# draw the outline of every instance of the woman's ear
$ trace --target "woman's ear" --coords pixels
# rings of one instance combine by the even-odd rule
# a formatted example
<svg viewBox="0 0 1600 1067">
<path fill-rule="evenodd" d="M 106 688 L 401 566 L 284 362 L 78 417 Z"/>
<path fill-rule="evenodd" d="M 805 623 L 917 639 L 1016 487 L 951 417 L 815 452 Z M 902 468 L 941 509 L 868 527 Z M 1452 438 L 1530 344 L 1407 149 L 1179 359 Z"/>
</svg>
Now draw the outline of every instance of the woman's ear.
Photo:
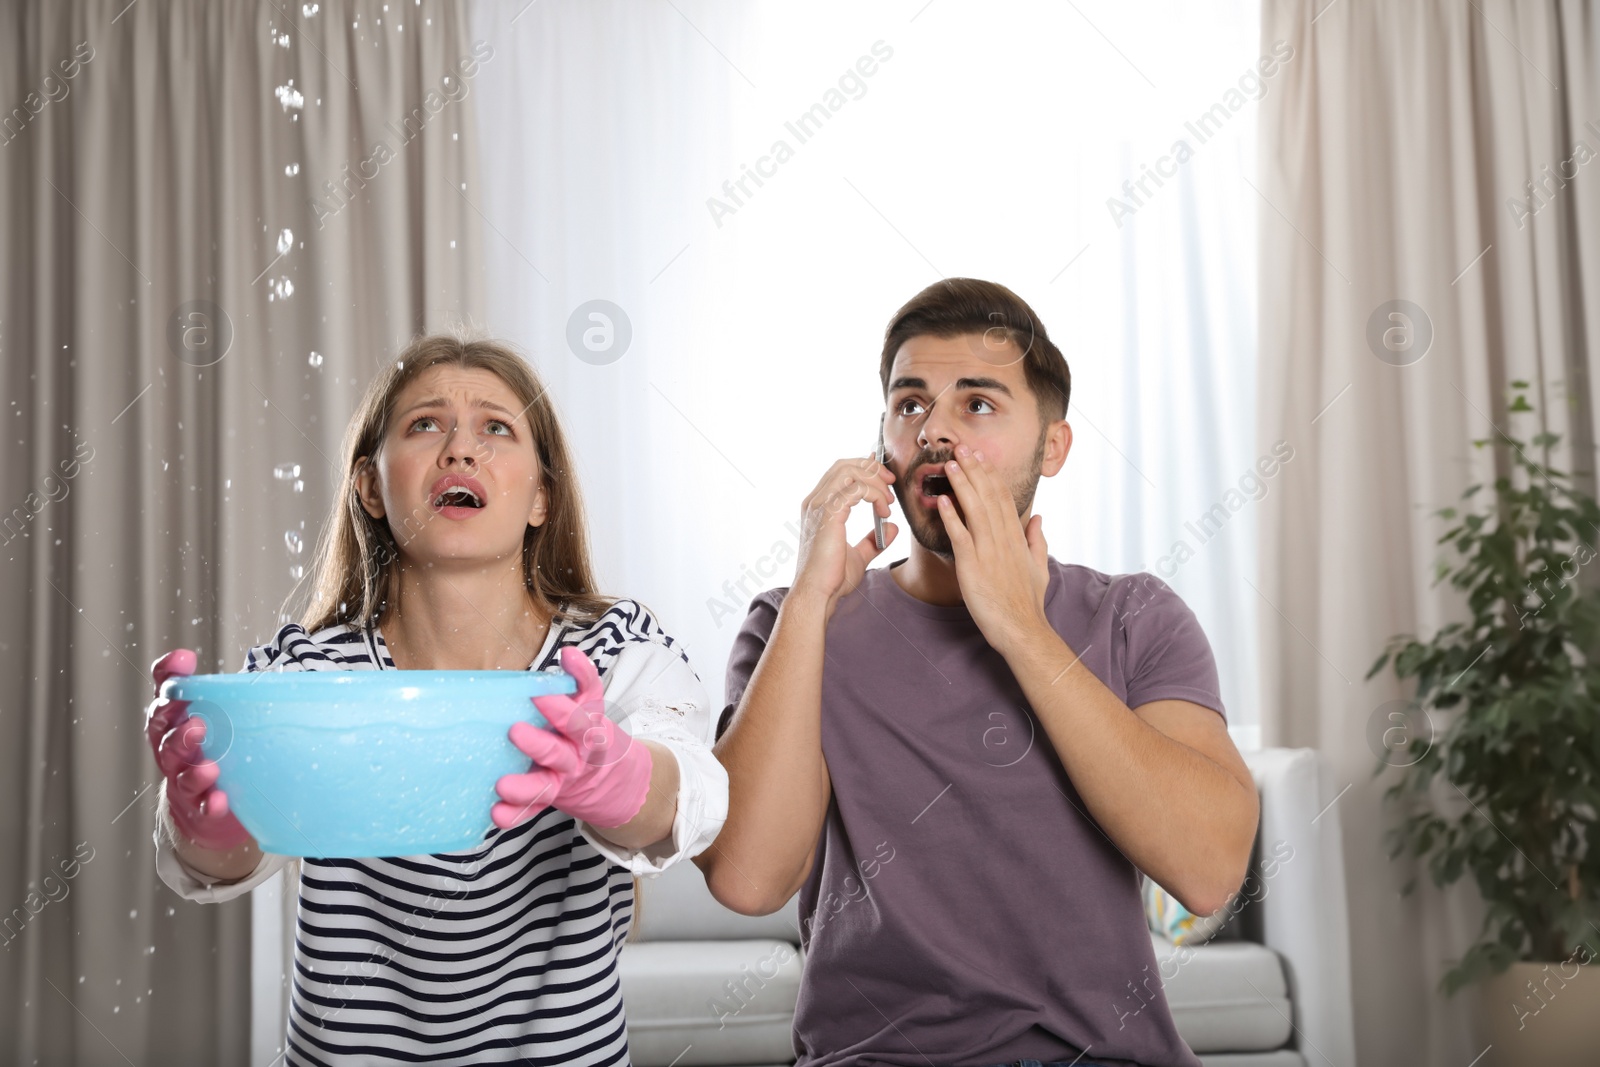
<svg viewBox="0 0 1600 1067">
<path fill-rule="evenodd" d="M 380 488 L 378 482 L 376 465 L 369 456 L 358 457 L 355 485 L 358 497 L 363 507 L 373 519 L 382 519 L 385 513 Z"/>
<path fill-rule="evenodd" d="M 548 492 L 546 487 L 542 482 L 536 491 L 534 503 L 529 513 L 528 525 L 535 527 L 542 526 L 548 518 Z"/>
</svg>

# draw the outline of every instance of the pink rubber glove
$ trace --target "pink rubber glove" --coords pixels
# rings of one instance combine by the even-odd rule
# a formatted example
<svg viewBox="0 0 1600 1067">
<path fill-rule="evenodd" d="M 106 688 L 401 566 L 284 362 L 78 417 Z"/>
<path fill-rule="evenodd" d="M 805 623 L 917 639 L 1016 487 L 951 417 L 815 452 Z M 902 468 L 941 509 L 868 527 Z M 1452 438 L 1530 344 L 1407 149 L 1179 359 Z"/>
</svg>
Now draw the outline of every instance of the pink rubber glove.
<svg viewBox="0 0 1600 1067">
<path fill-rule="evenodd" d="M 561 667 L 580 684 L 576 696 L 558 695 L 531 698 L 553 729 L 544 729 L 522 721 L 510 727 L 510 740 L 536 764 L 529 773 L 501 776 L 495 787 L 503 801 L 492 806 L 491 817 L 497 827 L 509 828 L 550 805 L 596 827 L 613 828 L 631 821 L 644 806 L 652 771 L 651 753 L 606 716 L 603 686 L 595 666 L 578 650 L 569 646 L 561 651 Z"/>
<path fill-rule="evenodd" d="M 147 707 L 147 736 L 159 768 L 166 778 L 169 809 L 177 831 L 194 844 L 217 851 L 228 851 L 254 840 L 229 809 L 226 793 L 215 787 L 220 765 L 203 757 L 200 746 L 205 734 L 205 721 L 188 716 L 188 702 L 160 698 L 160 687 L 168 677 L 193 675 L 197 658 L 193 650 L 175 649 L 155 661 L 151 670 L 158 697 Z"/>
</svg>

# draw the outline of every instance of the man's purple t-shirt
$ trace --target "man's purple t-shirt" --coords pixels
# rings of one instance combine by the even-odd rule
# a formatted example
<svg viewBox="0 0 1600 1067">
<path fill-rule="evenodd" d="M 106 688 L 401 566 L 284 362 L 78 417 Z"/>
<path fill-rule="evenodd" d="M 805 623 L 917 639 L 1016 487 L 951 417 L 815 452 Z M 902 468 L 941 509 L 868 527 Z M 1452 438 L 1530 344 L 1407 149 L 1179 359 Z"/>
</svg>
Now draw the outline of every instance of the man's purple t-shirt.
<svg viewBox="0 0 1600 1067">
<path fill-rule="evenodd" d="M 984 1065 L 1020 1059 L 1126 1062 L 1153 1067 L 1199 1067 L 1199 1060 L 1177 1034 L 1162 988 L 1134 868 L 1092 819 L 1005 660 L 987 643 L 966 607 L 929 605 L 902 591 L 888 568 L 873 568 L 856 591 L 840 599 L 828 624 L 821 704 L 823 750 L 834 792 L 812 867 L 798 900 L 806 958 L 793 1027 L 798 1065 Z M 1053 627 L 1086 667 L 1131 708 L 1162 698 L 1192 701 L 1225 714 L 1210 646 L 1194 614 L 1172 589 L 1149 573 L 1112 576 L 1052 559 L 1044 610 Z M 730 654 L 721 731 L 726 728 L 770 636 L 785 587 L 756 596 Z"/>
</svg>

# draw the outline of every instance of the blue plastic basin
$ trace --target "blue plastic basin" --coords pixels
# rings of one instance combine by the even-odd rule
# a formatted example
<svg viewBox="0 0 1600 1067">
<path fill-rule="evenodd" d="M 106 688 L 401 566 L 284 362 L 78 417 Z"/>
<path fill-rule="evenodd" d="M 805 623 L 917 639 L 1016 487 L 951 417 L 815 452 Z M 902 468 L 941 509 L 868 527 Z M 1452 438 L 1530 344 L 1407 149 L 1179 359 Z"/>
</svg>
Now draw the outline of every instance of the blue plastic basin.
<svg viewBox="0 0 1600 1067">
<path fill-rule="evenodd" d="M 517 720 L 547 726 L 530 697 L 576 692 L 576 680 L 561 671 L 332 671 L 198 675 L 170 678 L 160 690 L 168 699 L 190 701 L 188 714 L 208 724 L 201 752 L 219 763 L 219 782 L 238 818 L 265 852 L 321 858 L 423 855 L 465 849 L 479 842 L 493 826 L 490 815 L 499 776 L 529 771 L 531 761 L 509 741 L 508 730 Z"/>
</svg>

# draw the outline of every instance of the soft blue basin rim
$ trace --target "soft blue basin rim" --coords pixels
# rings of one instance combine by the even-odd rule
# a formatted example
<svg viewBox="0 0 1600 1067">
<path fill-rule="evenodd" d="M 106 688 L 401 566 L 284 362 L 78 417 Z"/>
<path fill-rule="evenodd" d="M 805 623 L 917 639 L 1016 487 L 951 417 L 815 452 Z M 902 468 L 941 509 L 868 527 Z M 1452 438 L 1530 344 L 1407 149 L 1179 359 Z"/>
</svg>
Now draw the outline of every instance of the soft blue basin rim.
<svg viewBox="0 0 1600 1067">
<path fill-rule="evenodd" d="M 560 671 L 336 670 L 247 672 L 172 677 L 163 684 L 162 695 L 176 701 L 204 702 L 226 710 L 235 727 L 246 726 L 250 709 L 257 704 L 271 704 L 273 722 L 282 723 L 291 712 L 290 705 L 303 704 L 311 713 L 335 704 L 347 715 L 356 712 L 361 722 L 412 725 L 441 725 L 436 717 L 439 704 L 449 703 L 452 722 L 475 721 L 504 723 L 506 700 L 577 692 L 574 678 Z M 319 720 L 319 724 L 351 726 L 350 717 L 337 724 Z M 537 710 L 530 704 L 529 711 L 537 717 Z"/>
</svg>

